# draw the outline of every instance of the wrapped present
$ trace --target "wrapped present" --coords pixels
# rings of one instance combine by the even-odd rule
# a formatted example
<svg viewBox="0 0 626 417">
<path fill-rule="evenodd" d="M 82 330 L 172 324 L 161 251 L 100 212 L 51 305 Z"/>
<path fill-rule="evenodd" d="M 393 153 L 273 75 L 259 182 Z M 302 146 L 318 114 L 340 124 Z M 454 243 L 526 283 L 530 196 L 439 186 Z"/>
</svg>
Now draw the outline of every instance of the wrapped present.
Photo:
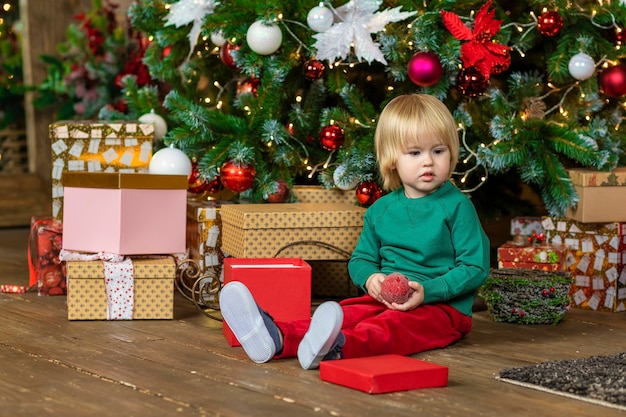
<svg viewBox="0 0 626 417">
<path fill-rule="evenodd" d="M 568 173 L 579 199 L 576 206 L 567 210 L 565 216 L 574 220 L 586 223 L 615 222 L 626 222 L 626 212 L 622 209 L 626 204 L 626 167 L 618 167 L 612 171 L 604 172 L 588 169 L 569 169 Z"/>
<path fill-rule="evenodd" d="M 63 177 L 65 188 L 63 249 L 87 252 L 105 252 L 125 255 L 182 253 L 186 251 L 186 235 L 187 176 L 181 175 L 163 175 L 132 173 L 72 173 L 66 172 Z"/>
<path fill-rule="evenodd" d="M 132 257 L 106 258 L 102 260 L 95 260 L 96 255 L 70 255 L 67 261 L 67 279 L 68 289 L 67 298 L 68 320 L 106 320 L 173 319 L 174 282 L 176 271 L 176 263 L 173 257 Z M 70 260 L 75 256 L 88 256 L 90 260 Z"/>
<path fill-rule="evenodd" d="M 234 281 L 243 282 L 248 288 L 259 306 L 266 311 L 277 321 L 285 321 L 309 319 L 311 315 L 311 268 L 309 264 L 301 259 L 287 258 L 277 258 L 273 259 L 261 258 L 225 258 L 224 263 L 224 284 Z M 223 333 L 230 346 L 239 346 L 239 343 L 226 323 L 223 323 Z"/>
<path fill-rule="evenodd" d="M 525 238 L 533 235 L 534 234 L 539 235 L 543 233 L 543 227 L 541 221 L 541 217 L 518 216 L 511 219 L 510 228 L 510 233 L 512 237 L 520 237 Z"/>
<path fill-rule="evenodd" d="M 66 280 L 65 263 L 59 260 L 59 253 L 62 247 L 62 223 L 51 217 L 33 217 L 31 221 L 31 227 L 29 236 L 28 251 L 29 277 L 29 288 L 37 286 L 39 295 L 66 295 Z"/>
<path fill-rule="evenodd" d="M 320 380 L 333 383 L 362 391 L 371 394 L 376 394 L 425 388 L 443 387 L 448 385 L 448 368 L 445 366 L 404 356 L 392 354 L 360 358 L 354 358 L 339 360 L 321 361 L 320 366 Z"/>
<path fill-rule="evenodd" d="M 570 304 L 569 294 L 572 281 L 571 275 L 567 272 L 558 271 L 554 272 L 526 269 L 492 269 L 486 282 L 479 290 L 479 295 L 484 299 L 493 321 L 527 324 L 557 324 L 563 319 Z"/>
<path fill-rule="evenodd" d="M 154 125 L 132 121 L 101 122 L 87 121 L 58 121 L 49 126 L 52 154 L 52 216 L 61 221 L 63 213 L 63 191 L 62 175 L 64 171 L 77 172 L 147 172 L 148 167 L 151 156 L 154 136 Z"/>
<path fill-rule="evenodd" d="M 548 245 L 544 244 L 526 245 L 521 245 L 511 242 L 506 242 L 497 248 L 497 257 L 499 268 L 521 268 L 552 271 L 567 270 L 567 262 L 569 253 L 568 248 L 564 245 Z"/>
<path fill-rule="evenodd" d="M 349 204 L 327 203 L 296 203 L 292 204 L 235 204 L 222 206 L 221 214 L 223 231 L 222 249 L 231 256 L 243 258 L 255 257 L 260 258 L 284 257 L 299 258 L 309 260 L 330 260 L 345 259 L 345 252 L 350 253 L 354 250 L 362 229 L 365 208 Z"/>
<path fill-rule="evenodd" d="M 574 279 L 570 293 L 574 307 L 599 311 L 621 312 L 626 310 L 626 270 L 623 266 L 626 262 L 626 223 L 583 223 L 569 218 L 543 217 L 543 223 L 548 243 L 563 244 L 569 247 L 571 255 L 571 260 L 568 264 L 569 270 Z"/>
<path fill-rule="evenodd" d="M 297 185 L 292 188 L 292 193 L 296 198 L 298 203 L 323 203 L 321 204 L 335 203 L 352 204 L 356 206 L 357 202 L 355 190 L 343 190 L 336 188 L 328 189 L 322 186 L 317 185 Z"/>
<path fill-rule="evenodd" d="M 312 269 L 312 294 L 314 297 L 331 298 L 346 298 L 358 296 L 363 292 L 351 281 L 347 266 L 347 260 L 343 261 L 314 261 L 308 261 Z"/>
</svg>

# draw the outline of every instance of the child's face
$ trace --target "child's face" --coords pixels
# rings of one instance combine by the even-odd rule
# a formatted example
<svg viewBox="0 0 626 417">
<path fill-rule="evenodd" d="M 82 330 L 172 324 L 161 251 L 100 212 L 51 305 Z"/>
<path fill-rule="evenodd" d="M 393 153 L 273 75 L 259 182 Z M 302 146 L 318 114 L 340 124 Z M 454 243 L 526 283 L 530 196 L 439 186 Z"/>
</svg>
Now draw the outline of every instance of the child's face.
<svg viewBox="0 0 626 417">
<path fill-rule="evenodd" d="M 397 160 L 394 167 L 397 171 L 404 188 L 405 195 L 410 198 L 420 198 L 433 192 L 449 179 L 450 159 L 451 157 L 449 148 L 436 138 L 432 140 L 420 140 L 419 143 L 399 152 L 397 156 Z"/>
</svg>

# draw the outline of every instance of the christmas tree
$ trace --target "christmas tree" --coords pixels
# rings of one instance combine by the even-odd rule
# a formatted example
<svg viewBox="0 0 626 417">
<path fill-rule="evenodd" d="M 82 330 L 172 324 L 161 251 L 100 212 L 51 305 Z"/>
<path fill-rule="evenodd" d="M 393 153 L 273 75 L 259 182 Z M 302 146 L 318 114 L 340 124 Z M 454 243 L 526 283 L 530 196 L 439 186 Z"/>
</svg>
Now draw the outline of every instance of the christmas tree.
<svg viewBox="0 0 626 417">
<path fill-rule="evenodd" d="M 20 42 L 20 33 L 19 6 L 17 1 L 4 1 L 0 6 L 0 130 L 12 126 L 24 126 L 24 92 L 22 64 L 22 56 Z"/>
<path fill-rule="evenodd" d="M 327 187 L 354 188 L 361 203 L 368 205 L 381 194 L 377 179 L 373 140 L 377 117 L 385 103 L 397 95 L 418 92 L 434 95 L 446 103 L 458 121 L 463 153 L 454 180 L 484 211 L 503 210 L 513 188 L 524 182 L 537 191 L 550 215 L 562 215 L 578 198 L 565 169 L 583 166 L 607 171 L 624 162 L 623 118 L 626 77 L 622 44 L 626 37 L 626 8 L 621 1 L 464 1 L 352 0 L 339 2 L 304 0 L 178 0 L 148 0 L 132 4 L 128 14 L 133 28 L 142 34 L 147 46 L 143 60 L 158 85 L 140 86 L 135 75 L 123 78 L 126 111 L 107 106 L 98 114 L 101 119 L 135 118 L 152 110 L 163 117 L 170 128 L 163 142 L 183 150 L 197 162 L 197 172 L 209 185 L 218 180 L 250 202 L 287 200 L 285 189 L 297 183 L 318 182 Z M 493 207 L 498 199 L 503 206 Z"/>
</svg>

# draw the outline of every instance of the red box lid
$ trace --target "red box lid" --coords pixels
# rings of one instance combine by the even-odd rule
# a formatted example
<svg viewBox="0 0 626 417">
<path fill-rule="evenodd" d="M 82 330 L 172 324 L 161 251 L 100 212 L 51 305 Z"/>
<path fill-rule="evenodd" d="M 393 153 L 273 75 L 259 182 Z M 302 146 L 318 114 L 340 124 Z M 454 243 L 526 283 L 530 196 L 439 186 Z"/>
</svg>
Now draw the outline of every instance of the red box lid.
<svg viewBox="0 0 626 417">
<path fill-rule="evenodd" d="M 448 385 L 448 367 L 400 355 L 391 354 L 370 357 L 322 361 L 320 365 L 320 376 L 321 380 L 356 389 L 371 394 L 385 393 L 422 388 L 441 387 Z"/>
</svg>

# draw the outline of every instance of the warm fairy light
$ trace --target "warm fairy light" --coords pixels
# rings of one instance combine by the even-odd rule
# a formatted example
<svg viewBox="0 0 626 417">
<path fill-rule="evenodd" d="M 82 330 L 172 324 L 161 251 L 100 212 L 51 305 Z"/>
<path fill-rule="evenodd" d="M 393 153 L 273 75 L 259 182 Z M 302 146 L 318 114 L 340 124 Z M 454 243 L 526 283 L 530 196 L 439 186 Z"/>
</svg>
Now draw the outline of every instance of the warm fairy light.
<svg viewBox="0 0 626 417">
<path fill-rule="evenodd" d="M 11 8 L 11 4 L 7 3 L 6 2 L 3 6 L 4 11 L 8 12 Z"/>
<path fill-rule="evenodd" d="M 394 87 L 390 85 L 388 87 L 387 85 L 387 90 L 389 91 L 393 91 L 394 89 Z"/>
<path fill-rule="evenodd" d="M 204 99 L 204 102 L 207 104 L 209 104 L 211 101 L 212 100 L 208 97 Z"/>
<path fill-rule="evenodd" d="M 298 103 L 300 103 L 304 100 L 303 99 L 302 95 L 298 95 L 295 97 L 295 101 Z"/>
<path fill-rule="evenodd" d="M 223 106 L 223 101 L 220 100 L 217 104 L 216 107 L 218 110 L 222 108 Z"/>
</svg>

